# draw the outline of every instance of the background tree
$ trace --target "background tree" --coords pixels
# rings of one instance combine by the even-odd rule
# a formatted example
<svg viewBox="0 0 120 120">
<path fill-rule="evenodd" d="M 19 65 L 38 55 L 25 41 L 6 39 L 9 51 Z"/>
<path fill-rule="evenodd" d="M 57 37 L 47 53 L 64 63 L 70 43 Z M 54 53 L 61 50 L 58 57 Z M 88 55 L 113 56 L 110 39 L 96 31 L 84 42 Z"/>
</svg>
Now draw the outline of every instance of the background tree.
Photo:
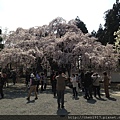
<svg viewBox="0 0 120 120">
<path fill-rule="evenodd" d="M 84 33 L 88 33 L 88 31 L 86 27 L 86 26 L 83 21 L 82 22 L 78 16 L 77 16 L 75 20 L 76 22 L 77 27 Z"/>
<path fill-rule="evenodd" d="M 114 32 L 116 32 L 117 31 L 120 25 L 120 4 L 119 0 L 116 0 L 116 3 L 113 4 L 113 8 L 105 12 L 105 24 L 104 27 L 105 25 L 104 33 L 104 37 L 105 35 L 103 42 L 105 43 L 103 44 L 111 43 L 109 44 L 114 44 L 115 40 L 114 37 L 115 39 Z"/>
<path fill-rule="evenodd" d="M 113 4 L 113 8 L 108 10 L 104 13 L 105 15 L 105 19 L 104 30 L 101 24 L 100 25 L 98 30 L 96 34 L 96 38 L 97 37 L 99 42 L 100 42 L 104 45 L 108 44 L 106 43 L 113 44 L 115 43 L 115 37 L 117 36 L 114 36 L 114 31 L 115 33 L 118 29 L 120 25 L 120 5 L 119 0 L 116 0 L 116 3 Z"/>
<path fill-rule="evenodd" d="M 96 37 L 96 31 L 94 29 L 91 33 L 92 38 L 93 37 Z"/>
<path fill-rule="evenodd" d="M 118 37 L 115 38 L 116 41 L 115 42 L 115 50 L 118 54 L 118 64 L 120 69 L 120 26 L 118 31 L 113 34 Z"/>
<path fill-rule="evenodd" d="M 2 34 L 2 30 L 0 28 L 0 52 L 4 47 L 4 46 L 2 42 L 3 42 Z"/>
<path fill-rule="evenodd" d="M 118 37 L 115 38 L 116 41 L 115 42 L 115 48 L 116 52 L 120 54 L 120 27 L 118 31 L 113 34 Z"/>
<path fill-rule="evenodd" d="M 105 33 L 103 28 L 101 24 L 99 26 L 98 32 L 97 30 L 96 37 L 99 39 L 97 40 L 103 44 L 101 45 L 106 45 L 107 41 L 107 38 L 105 38 Z"/>
</svg>

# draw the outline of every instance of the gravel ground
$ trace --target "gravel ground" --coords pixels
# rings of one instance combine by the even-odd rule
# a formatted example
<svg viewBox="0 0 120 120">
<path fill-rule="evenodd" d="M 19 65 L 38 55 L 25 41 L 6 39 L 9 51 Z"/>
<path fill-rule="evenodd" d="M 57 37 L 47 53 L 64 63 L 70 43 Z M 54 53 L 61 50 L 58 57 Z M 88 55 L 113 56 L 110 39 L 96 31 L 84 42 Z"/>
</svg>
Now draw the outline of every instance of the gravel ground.
<svg viewBox="0 0 120 120">
<path fill-rule="evenodd" d="M 65 98 L 65 107 L 66 108 L 57 110 L 57 99 L 52 97 L 54 96 L 53 95 L 51 91 L 51 85 L 47 86 L 47 90 L 42 93 L 39 93 L 38 96 L 38 100 L 34 100 L 34 95 L 32 92 L 31 100 L 29 103 L 26 99 L 28 92 L 24 84 L 18 84 L 18 82 L 15 86 L 11 84 L 8 88 L 4 88 L 5 97 L 4 99 L 0 99 L 0 115 L 120 115 L 120 91 L 114 91 L 110 89 L 110 94 L 111 98 L 107 99 L 108 98 L 105 98 L 103 90 L 101 90 L 102 98 L 103 99 L 94 98 L 91 100 L 87 100 L 83 98 L 83 94 L 85 93 L 79 92 L 79 98 L 77 99 L 73 99 L 72 96 L 72 91 L 70 88 L 66 87 Z"/>
</svg>

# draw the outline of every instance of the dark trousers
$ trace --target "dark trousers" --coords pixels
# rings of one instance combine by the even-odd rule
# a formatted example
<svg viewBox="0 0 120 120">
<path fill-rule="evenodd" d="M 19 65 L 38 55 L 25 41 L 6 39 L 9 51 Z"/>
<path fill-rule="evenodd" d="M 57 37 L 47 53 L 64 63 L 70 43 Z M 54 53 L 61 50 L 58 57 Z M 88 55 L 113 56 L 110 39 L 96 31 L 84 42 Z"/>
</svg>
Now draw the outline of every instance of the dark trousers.
<svg viewBox="0 0 120 120">
<path fill-rule="evenodd" d="M 54 88 L 54 82 L 55 81 L 51 80 L 52 92 L 55 90 L 53 90 Z"/>
<path fill-rule="evenodd" d="M 88 88 L 89 87 L 84 87 L 85 93 L 85 98 L 89 98 L 89 95 L 88 90 L 89 92 Z"/>
<path fill-rule="evenodd" d="M 43 91 L 43 89 L 44 81 L 41 81 L 41 91 Z"/>
<path fill-rule="evenodd" d="M 89 97 L 92 98 L 92 97 L 93 85 L 90 85 L 88 89 L 89 93 Z"/>
<path fill-rule="evenodd" d="M 109 90 L 108 85 L 104 85 L 105 94 L 107 98 L 110 97 L 109 92 Z"/>
<path fill-rule="evenodd" d="M 58 107 L 60 107 L 60 102 L 62 107 L 63 105 L 64 107 L 64 90 L 57 90 L 57 99 Z"/>
<path fill-rule="evenodd" d="M 2 99 L 4 96 L 3 91 L 3 87 L 1 85 L 0 88 L 0 92 Z"/>
<path fill-rule="evenodd" d="M 13 83 L 15 86 L 16 80 L 16 78 L 13 78 Z"/>
<path fill-rule="evenodd" d="M 93 86 L 94 95 L 96 98 L 96 93 L 100 98 L 100 86 Z"/>
<path fill-rule="evenodd" d="M 75 86 L 74 88 L 73 86 L 73 96 L 76 97 L 77 97 L 78 93 Z"/>
<path fill-rule="evenodd" d="M 6 78 L 3 79 L 5 87 L 8 87 L 8 79 Z"/>
<path fill-rule="evenodd" d="M 37 85 L 36 90 L 38 92 L 40 81 L 37 81 Z"/>
<path fill-rule="evenodd" d="M 85 98 L 92 98 L 92 86 L 88 86 L 90 87 L 84 87 L 85 91 Z"/>
<path fill-rule="evenodd" d="M 28 86 L 29 80 L 26 79 L 26 83 L 25 81 L 26 85 L 27 86 Z"/>
<path fill-rule="evenodd" d="M 53 91 L 55 97 L 56 95 L 56 91 L 57 93 L 56 86 L 56 81 L 53 81 Z"/>
<path fill-rule="evenodd" d="M 78 83 L 78 87 L 80 90 L 81 86 L 80 83 Z"/>
<path fill-rule="evenodd" d="M 44 84 L 44 90 L 46 90 L 46 88 L 47 84 L 45 82 Z"/>
</svg>

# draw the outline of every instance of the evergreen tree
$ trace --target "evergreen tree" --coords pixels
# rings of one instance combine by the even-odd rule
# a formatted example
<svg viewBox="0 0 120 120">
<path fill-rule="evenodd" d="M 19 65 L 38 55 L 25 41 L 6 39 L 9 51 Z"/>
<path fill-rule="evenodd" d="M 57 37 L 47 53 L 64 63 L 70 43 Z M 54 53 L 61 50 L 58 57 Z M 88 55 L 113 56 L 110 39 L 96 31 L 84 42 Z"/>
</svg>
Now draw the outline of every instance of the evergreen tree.
<svg viewBox="0 0 120 120">
<path fill-rule="evenodd" d="M 88 33 L 88 31 L 86 27 L 86 26 L 83 21 L 82 22 L 78 16 L 77 16 L 75 20 L 76 22 L 77 27 L 84 33 Z"/>
<path fill-rule="evenodd" d="M 95 30 L 94 29 L 91 33 L 92 38 L 93 37 L 96 37 L 96 33 L 97 34 Z"/>
<path fill-rule="evenodd" d="M 114 44 L 115 40 L 114 37 L 115 39 L 114 32 L 116 32 L 117 31 L 120 25 L 120 4 L 119 0 L 116 0 L 116 2 L 117 3 L 113 4 L 113 8 L 105 12 L 105 23 L 104 27 L 105 25 L 104 33 L 105 37 L 104 35 L 104 40 L 103 41 L 105 45 L 107 42 L 111 44 Z"/>
<path fill-rule="evenodd" d="M 96 37 L 99 39 L 97 40 L 103 44 L 101 45 L 106 45 L 107 41 L 105 40 L 107 40 L 105 34 L 105 30 L 107 29 L 103 29 L 102 25 L 100 23 L 99 27 L 98 32 L 97 30 Z"/>
</svg>

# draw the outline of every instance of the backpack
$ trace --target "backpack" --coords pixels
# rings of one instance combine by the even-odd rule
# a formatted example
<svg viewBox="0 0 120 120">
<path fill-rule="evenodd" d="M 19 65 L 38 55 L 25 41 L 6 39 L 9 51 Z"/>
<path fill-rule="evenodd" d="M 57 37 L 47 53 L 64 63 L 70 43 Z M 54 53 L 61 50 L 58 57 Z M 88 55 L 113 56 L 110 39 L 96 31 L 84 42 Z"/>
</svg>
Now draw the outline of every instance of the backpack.
<svg viewBox="0 0 120 120">
<path fill-rule="evenodd" d="M 36 77 L 37 81 L 40 81 L 40 77 L 37 73 Z"/>
</svg>

